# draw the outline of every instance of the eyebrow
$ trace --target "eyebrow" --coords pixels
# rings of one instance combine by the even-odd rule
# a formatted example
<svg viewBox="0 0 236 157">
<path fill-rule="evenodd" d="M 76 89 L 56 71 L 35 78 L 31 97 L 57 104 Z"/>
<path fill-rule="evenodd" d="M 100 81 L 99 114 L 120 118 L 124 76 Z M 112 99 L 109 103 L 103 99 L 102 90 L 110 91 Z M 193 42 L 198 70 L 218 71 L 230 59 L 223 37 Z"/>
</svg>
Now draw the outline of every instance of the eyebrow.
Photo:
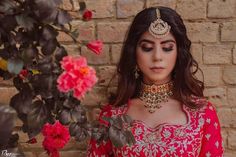
<svg viewBox="0 0 236 157">
<path fill-rule="evenodd" d="M 147 39 L 143 39 L 139 41 L 139 45 L 141 42 L 147 42 L 152 44 L 156 43 L 152 41 Z M 176 43 L 174 40 L 170 39 L 166 40 L 165 40 L 160 43 L 163 44 L 170 42 Z"/>
</svg>

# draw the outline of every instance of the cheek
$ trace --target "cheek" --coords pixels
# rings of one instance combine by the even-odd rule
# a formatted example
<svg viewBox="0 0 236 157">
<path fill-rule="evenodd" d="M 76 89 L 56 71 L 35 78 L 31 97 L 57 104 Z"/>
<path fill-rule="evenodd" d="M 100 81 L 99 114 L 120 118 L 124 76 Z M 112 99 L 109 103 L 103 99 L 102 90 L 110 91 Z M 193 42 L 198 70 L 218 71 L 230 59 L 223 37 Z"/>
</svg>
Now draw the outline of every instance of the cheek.
<svg viewBox="0 0 236 157">
<path fill-rule="evenodd" d="M 139 67 L 140 68 L 144 67 L 144 65 L 145 67 L 147 63 L 149 63 L 148 59 L 149 61 L 149 56 L 148 55 L 144 53 L 139 51 L 140 50 L 137 50 L 136 55 L 136 60 Z"/>
<path fill-rule="evenodd" d="M 176 63 L 177 56 L 177 52 L 176 51 L 172 53 L 168 58 L 169 62 L 168 60 L 169 66 L 172 70 L 173 69 Z"/>
</svg>

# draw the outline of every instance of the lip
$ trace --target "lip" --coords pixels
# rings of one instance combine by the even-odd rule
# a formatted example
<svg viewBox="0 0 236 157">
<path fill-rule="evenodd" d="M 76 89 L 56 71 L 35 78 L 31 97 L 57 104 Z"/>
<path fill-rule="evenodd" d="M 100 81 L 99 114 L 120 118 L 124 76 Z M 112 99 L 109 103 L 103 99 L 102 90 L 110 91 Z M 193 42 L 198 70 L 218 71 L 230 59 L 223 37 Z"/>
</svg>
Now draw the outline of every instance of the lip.
<svg viewBox="0 0 236 157">
<path fill-rule="evenodd" d="M 149 68 L 151 69 L 165 69 L 163 67 L 159 66 L 155 66 L 153 67 Z"/>
<path fill-rule="evenodd" d="M 154 72 L 160 72 L 165 68 L 161 67 L 151 67 L 150 69 Z"/>
</svg>

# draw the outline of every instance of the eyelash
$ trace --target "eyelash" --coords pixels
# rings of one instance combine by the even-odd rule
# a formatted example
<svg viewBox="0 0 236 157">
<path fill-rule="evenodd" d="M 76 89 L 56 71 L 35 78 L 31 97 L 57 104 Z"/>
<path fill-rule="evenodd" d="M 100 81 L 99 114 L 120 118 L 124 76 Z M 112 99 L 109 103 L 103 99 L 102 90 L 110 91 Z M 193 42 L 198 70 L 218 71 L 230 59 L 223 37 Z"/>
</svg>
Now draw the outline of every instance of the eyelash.
<svg viewBox="0 0 236 157">
<path fill-rule="evenodd" d="M 154 48 L 141 47 L 143 51 L 148 52 L 152 50 Z"/>
<path fill-rule="evenodd" d="M 141 47 L 143 51 L 148 52 L 152 50 L 154 48 Z M 163 51 L 168 52 L 173 50 L 173 47 L 168 47 L 170 48 L 163 48 L 162 47 Z"/>
<path fill-rule="evenodd" d="M 173 50 L 173 47 L 168 47 L 170 48 L 161 48 L 166 52 L 168 52 Z"/>
</svg>

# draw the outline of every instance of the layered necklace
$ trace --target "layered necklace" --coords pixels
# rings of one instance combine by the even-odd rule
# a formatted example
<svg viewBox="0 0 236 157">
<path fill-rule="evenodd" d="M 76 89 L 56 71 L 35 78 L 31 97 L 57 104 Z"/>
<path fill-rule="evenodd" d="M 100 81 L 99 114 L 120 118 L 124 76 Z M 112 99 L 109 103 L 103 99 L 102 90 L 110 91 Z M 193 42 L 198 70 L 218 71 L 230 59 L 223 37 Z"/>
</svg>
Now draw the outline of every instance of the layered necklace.
<svg viewBox="0 0 236 157">
<path fill-rule="evenodd" d="M 144 107 L 147 108 L 150 113 L 153 113 L 158 109 L 162 107 L 160 104 L 160 103 L 164 102 L 168 102 L 169 96 L 170 98 L 173 94 L 173 81 L 171 81 L 169 82 L 164 84 L 158 85 L 152 84 L 154 85 L 149 85 L 142 82 L 141 85 L 141 89 L 139 94 L 139 98 L 143 101 L 144 101 Z"/>
</svg>

